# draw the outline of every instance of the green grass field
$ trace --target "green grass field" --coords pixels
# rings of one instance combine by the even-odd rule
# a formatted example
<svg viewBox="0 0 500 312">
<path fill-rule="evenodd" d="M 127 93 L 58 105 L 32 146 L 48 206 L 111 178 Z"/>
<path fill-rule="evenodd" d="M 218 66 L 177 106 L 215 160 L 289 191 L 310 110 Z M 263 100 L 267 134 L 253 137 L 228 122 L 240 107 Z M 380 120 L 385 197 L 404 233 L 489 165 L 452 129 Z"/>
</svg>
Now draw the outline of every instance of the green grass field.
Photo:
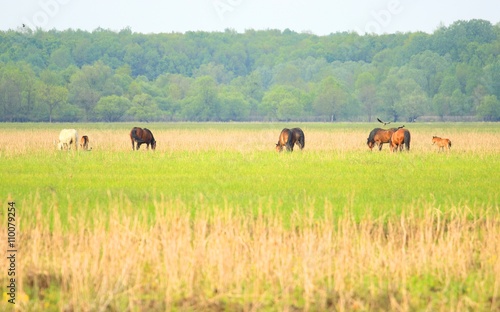
<svg viewBox="0 0 500 312">
<path fill-rule="evenodd" d="M 269 230 L 276 228 L 285 244 L 296 228 L 305 229 L 296 239 L 304 239 L 319 228 L 329 233 L 330 240 L 347 227 L 353 236 L 361 239 L 365 222 L 386 233 L 394 226 L 397 233 L 406 229 L 403 223 L 414 224 L 407 230 L 425 236 L 425 224 L 437 235 L 425 243 L 439 248 L 439 236 L 445 241 L 450 238 L 441 232 L 441 217 L 450 230 L 457 221 L 464 226 L 471 220 L 470 233 L 483 245 L 486 234 L 499 235 L 500 125 L 487 123 L 461 124 L 448 123 L 406 125 L 413 137 L 410 153 L 390 153 L 387 145 L 380 151 L 370 152 L 366 145 L 366 136 L 378 124 L 300 124 L 306 135 L 306 148 L 302 151 L 275 153 L 274 148 L 281 128 L 296 125 L 249 123 L 205 124 L 176 124 L 148 124 L 158 143 L 157 151 L 132 151 L 128 134 L 133 124 L 0 124 L 3 135 L 0 139 L 2 223 L 6 223 L 7 201 L 15 201 L 20 222 L 20 245 L 36 251 L 21 253 L 19 266 L 24 275 L 25 310 L 65 310 L 71 301 L 70 310 L 120 310 L 124 308 L 134 311 L 169 309 L 180 310 L 281 310 L 285 309 L 394 310 L 449 309 L 454 310 L 500 308 L 500 259 L 486 257 L 474 247 L 478 261 L 471 263 L 470 276 L 446 275 L 437 264 L 420 264 L 419 268 L 402 266 L 399 278 L 386 274 L 360 272 L 358 276 L 333 277 L 319 274 L 307 282 L 301 274 L 294 272 L 288 288 L 284 272 L 271 281 L 248 273 L 225 287 L 205 268 L 198 272 L 195 265 L 185 270 L 203 275 L 180 281 L 177 286 L 170 284 L 162 261 L 150 259 L 134 269 L 143 273 L 133 285 L 120 279 L 103 290 L 85 278 L 73 287 L 67 286 L 77 282 L 56 266 L 64 261 L 64 250 L 72 250 L 70 237 L 86 237 L 83 228 L 90 232 L 88 240 L 104 234 L 111 236 L 122 227 L 134 229 L 137 237 L 154 229 L 163 221 L 170 228 L 177 226 L 173 220 L 188 220 L 185 244 L 195 246 L 197 222 L 206 222 L 215 228 L 219 218 L 240 237 L 254 243 L 255 237 L 245 235 L 256 231 L 261 217 Z M 55 151 L 54 142 L 61 128 L 76 128 L 80 135 L 88 134 L 93 151 Z M 304 254 L 295 254 L 293 249 L 288 251 L 269 249 L 268 253 L 306 270 Z M 451 138 L 451 152 L 440 152 L 430 143 L 433 135 Z M 43 233 L 54 239 L 39 246 L 32 239 Z M 217 277 L 232 280 L 236 274 L 219 268 Z M 49 257 L 42 252 L 58 244 L 61 254 Z M 388 247 L 387 236 L 381 242 L 368 235 L 367 243 Z M 325 260 L 324 266 L 331 271 L 340 266 L 333 263 L 334 257 Z M 135 286 L 141 295 L 139 302 L 128 299 Z M 119 239 L 122 244 L 134 244 L 135 240 L 126 236 Z M 101 299 L 87 306 L 82 303 L 85 297 Z M 362 253 L 346 261 L 361 264 Z M 491 233 L 479 226 L 483 222 L 492 224 Z M 158 285 L 146 287 L 144 283 L 152 277 Z M 98 280 L 103 278 L 103 272 L 88 273 Z M 459 251 L 465 239 L 459 237 L 455 251 Z M 113 296 L 109 295 L 119 283 L 123 288 Z M 482 283 L 484 295 L 472 289 Z M 103 247 L 95 252 L 99 257 L 108 252 Z M 127 266 L 119 261 L 111 264 L 119 269 Z M 58 243 L 53 233 L 67 238 Z M 234 249 L 219 246 L 220 250 L 235 253 Z M 375 262 L 385 251 L 372 254 Z M 418 299 L 418 292 L 424 293 L 428 300 Z M 156 265 L 162 273 L 157 277 L 153 272 Z M 429 257 L 439 254 L 447 255 L 443 252 L 429 252 Z M 256 268 L 250 262 L 248 270 L 255 272 Z M 314 259 L 309 259 L 311 268 L 315 267 Z M 39 281 L 48 278 L 47 286 Z M 374 270 L 385 270 L 377 265 Z"/>
</svg>

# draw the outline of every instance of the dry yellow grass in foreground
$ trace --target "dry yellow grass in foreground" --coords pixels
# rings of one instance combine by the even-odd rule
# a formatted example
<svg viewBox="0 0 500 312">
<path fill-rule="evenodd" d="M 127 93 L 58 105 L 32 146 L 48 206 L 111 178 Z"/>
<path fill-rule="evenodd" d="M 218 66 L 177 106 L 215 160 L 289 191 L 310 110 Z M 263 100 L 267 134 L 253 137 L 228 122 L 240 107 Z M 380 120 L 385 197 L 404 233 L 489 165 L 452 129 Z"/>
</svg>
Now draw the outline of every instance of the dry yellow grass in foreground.
<svg viewBox="0 0 500 312">
<path fill-rule="evenodd" d="M 55 216 L 55 226 L 51 230 L 40 204 L 36 209 L 36 218 L 20 219 L 19 273 L 23 276 L 19 291 L 27 293 L 30 299 L 17 305 L 20 310 L 33 311 L 162 311 L 166 310 L 229 311 L 251 311 L 262 310 L 293 311 L 306 310 L 365 311 L 390 310 L 397 311 L 426 310 L 433 311 L 500 310 L 500 222 L 497 211 L 475 215 L 464 212 L 466 206 L 443 214 L 429 206 L 425 211 L 378 219 L 369 217 L 356 222 L 348 214 L 336 220 L 331 213 L 332 207 L 327 207 L 325 216 L 293 215 L 288 225 L 280 217 L 261 214 L 254 216 L 236 214 L 228 209 L 208 215 L 201 213 L 193 217 L 183 211 L 183 203 L 178 201 L 162 201 L 155 204 L 156 210 L 151 221 L 145 213 L 134 212 L 131 206 L 110 204 L 110 214 L 97 213 L 90 219 L 73 212 L 70 216 L 69 231 L 60 225 L 57 206 L 49 212 Z"/>
</svg>

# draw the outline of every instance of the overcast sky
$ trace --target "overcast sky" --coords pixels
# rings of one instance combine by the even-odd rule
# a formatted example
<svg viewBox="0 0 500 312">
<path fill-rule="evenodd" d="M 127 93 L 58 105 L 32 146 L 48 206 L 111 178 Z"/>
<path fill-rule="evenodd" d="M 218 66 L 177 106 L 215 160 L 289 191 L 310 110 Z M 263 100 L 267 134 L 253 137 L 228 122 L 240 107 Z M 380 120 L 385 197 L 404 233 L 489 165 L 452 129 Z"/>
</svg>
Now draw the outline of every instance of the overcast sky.
<svg viewBox="0 0 500 312">
<path fill-rule="evenodd" d="M 326 0 L 139 0 L 0 0 L 0 30 L 18 29 L 23 23 L 32 28 L 40 27 L 47 30 L 81 29 L 91 31 L 99 27 L 116 31 L 129 27 L 135 32 L 150 33 L 198 31 L 223 31 L 228 28 L 242 33 L 247 29 L 290 29 L 300 33 L 304 31 L 322 35 L 343 31 L 355 31 L 362 34 L 367 32 L 376 34 L 415 31 L 423 31 L 431 33 L 440 25 L 447 26 L 458 20 L 481 19 L 488 20 L 494 24 L 500 22 L 500 0 Z"/>
</svg>

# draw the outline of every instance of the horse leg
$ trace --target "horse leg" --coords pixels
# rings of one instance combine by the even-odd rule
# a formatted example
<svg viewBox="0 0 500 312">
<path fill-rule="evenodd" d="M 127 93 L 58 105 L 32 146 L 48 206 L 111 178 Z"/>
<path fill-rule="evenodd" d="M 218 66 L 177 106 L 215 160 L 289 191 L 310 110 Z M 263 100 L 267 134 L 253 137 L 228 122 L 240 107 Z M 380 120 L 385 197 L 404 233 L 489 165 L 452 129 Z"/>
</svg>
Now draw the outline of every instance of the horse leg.
<svg viewBox="0 0 500 312">
<path fill-rule="evenodd" d="M 378 148 L 380 152 L 381 151 L 383 143 L 381 142 L 377 143 L 378 144 Z"/>
</svg>

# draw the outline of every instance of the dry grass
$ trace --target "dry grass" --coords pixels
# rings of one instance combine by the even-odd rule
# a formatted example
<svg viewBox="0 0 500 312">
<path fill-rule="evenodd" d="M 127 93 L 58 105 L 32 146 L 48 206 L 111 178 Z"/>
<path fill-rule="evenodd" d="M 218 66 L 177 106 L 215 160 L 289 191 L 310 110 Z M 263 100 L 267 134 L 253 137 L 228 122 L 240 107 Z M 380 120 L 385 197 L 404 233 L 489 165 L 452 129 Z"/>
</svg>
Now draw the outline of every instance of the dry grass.
<svg viewBox="0 0 500 312">
<path fill-rule="evenodd" d="M 476 215 L 465 212 L 462 206 L 443 214 L 429 206 L 422 211 L 382 219 L 366 218 L 358 223 L 348 214 L 336 220 L 328 202 L 325 216 L 293 215 L 290 225 L 285 225 L 281 217 L 261 214 L 254 216 L 236 214 L 230 209 L 223 209 L 212 215 L 201 213 L 194 217 L 184 212 L 185 206 L 181 201 L 157 201 L 153 225 L 146 215 L 138 212 L 124 199 L 111 199 L 111 214 L 97 213 L 90 220 L 77 213 L 70 215 L 69 232 L 58 221 L 58 207 L 54 204 L 48 212 L 56 217 L 55 227 L 51 230 L 45 216 L 47 207 L 42 207 L 34 198 L 32 204 L 36 211 L 36 217 L 21 221 L 19 263 L 22 280 L 19 291 L 29 294 L 29 301 L 17 306 L 26 311 L 155 311 L 173 310 L 254 311 L 259 310 L 298 311 L 302 310 L 367 311 L 388 310 L 397 311 L 428 310 L 433 311 L 500 310 L 500 222 L 497 210 Z"/>
<path fill-rule="evenodd" d="M 156 139 L 158 152 L 184 151 L 197 152 L 210 150 L 247 152 L 258 151 L 273 151 L 283 125 L 276 125 L 275 129 L 267 126 L 262 129 L 246 129 L 232 128 L 230 124 L 225 126 L 192 129 L 180 126 L 150 125 Z M 437 152 L 437 148 L 431 142 L 433 134 L 452 139 L 452 152 L 500 152 L 500 135 L 494 130 L 490 131 L 483 129 L 479 126 L 475 129 L 447 128 L 443 129 L 430 125 L 425 125 L 414 128 L 407 126 L 412 135 L 411 150 L 417 152 Z M 318 127 L 312 124 L 302 126 L 306 136 L 306 151 L 330 152 L 367 151 L 366 140 L 373 125 L 352 127 L 338 128 Z M 55 151 L 56 147 L 55 143 L 61 127 L 71 127 L 67 125 L 52 129 L 5 129 L 6 134 L 0 137 L 0 155 L 15 155 L 29 153 L 35 151 Z M 124 125 L 95 128 L 90 128 L 83 126 L 76 126 L 79 135 L 88 135 L 90 139 L 90 146 L 97 151 L 131 151 L 131 143 L 128 135 L 129 129 Z M 388 146 L 384 145 L 384 150 L 388 150 Z"/>
</svg>

